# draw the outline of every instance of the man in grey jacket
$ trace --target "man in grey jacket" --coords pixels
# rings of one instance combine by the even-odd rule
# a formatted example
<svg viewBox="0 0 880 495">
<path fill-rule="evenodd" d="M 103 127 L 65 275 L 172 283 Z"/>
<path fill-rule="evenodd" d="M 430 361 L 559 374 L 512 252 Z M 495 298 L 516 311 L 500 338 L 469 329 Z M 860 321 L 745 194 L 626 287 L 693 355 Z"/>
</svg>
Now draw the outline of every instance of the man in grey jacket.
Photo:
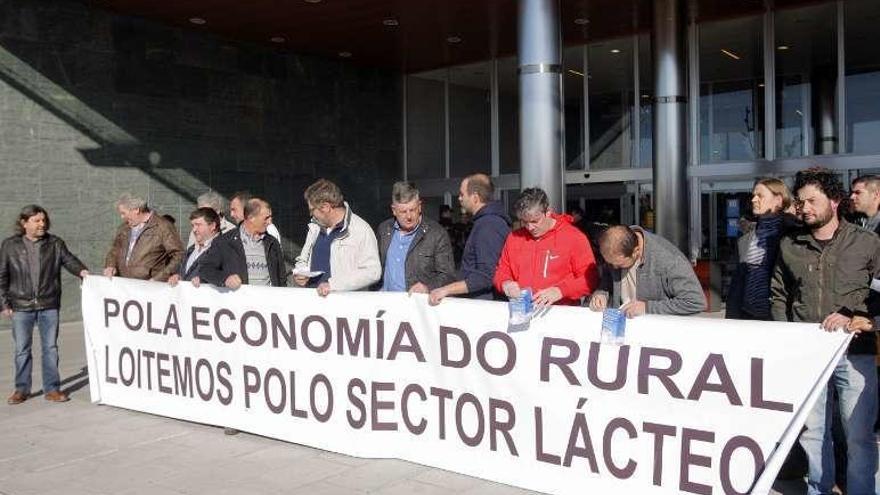
<svg viewBox="0 0 880 495">
<path fill-rule="evenodd" d="M 412 182 L 400 181 L 393 185 L 391 207 L 393 218 L 384 221 L 377 230 L 380 258 L 383 266 L 382 291 L 427 293 L 431 290 L 441 287 L 455 280 L 455 271 L 451 244 L 445 229 L 436 221 L 426 218 L 422 214 L 422 207 L 419 191 Z"/>
<path fill-rule="evenodd" d="M 603 290 L 596 291 L 590 302 L 590 309 L 600 311 L 609 306 L 618 307 L 629 317 L 645 314 L 690 315 L 706 310 L 706 300 L 702 289 L 690 263 L 678 249 L 664 238 L 645 231 L 639 227 L 613 226 L 604 232 L 599 242 L 602 255 L 612 270 L 602 283 Z"/>
</svg>

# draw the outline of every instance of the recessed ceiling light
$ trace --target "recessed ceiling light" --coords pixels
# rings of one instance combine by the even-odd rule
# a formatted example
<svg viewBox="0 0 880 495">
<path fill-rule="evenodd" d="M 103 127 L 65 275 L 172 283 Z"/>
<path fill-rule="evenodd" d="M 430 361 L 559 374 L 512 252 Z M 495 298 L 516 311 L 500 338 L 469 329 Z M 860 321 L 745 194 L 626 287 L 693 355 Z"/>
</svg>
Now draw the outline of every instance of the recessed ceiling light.
<svg viewBox="0 0 880 495">
<path fill-rule="evenodd" d="M 274 36 L 270 38 L 270 41 L 274 43 L 283 43 L 287 41 L 285 37 L 281 36 Z"/>
<path fill-rule="evenodd" d="M 350 58 L 352 55 L 352 53 L 347 51 L 342 51 L 338 53 L 339 57 L 346 58 Z"/>
<path fill-rule="evenodd" d="M 455 44 L 459 43 L 463 40 L 458 36 L 450 36 L 446 39 L 448 43 Z"/>
<path fill-rule="evenodd" d="M 383 25 L 391 27 L 398 26 L 400 22 L 396 19 L 392 18 L 388 18 L 383 20 Z"/>
<path fill-rule="evenodd" d="M 617 54 L 621 52 L 621 50 L 617 49 L 613 49 L 609 51 L 612 52 L 610 53 Z"/>
<path fill-rule="evenodd" d="M 203 25 L 207 23 L 206 19 L 199 17 L 191 17 L 193 18 L 189 18 L 189 22 L 196 25 Z"/>
<path fill-rule="evenodd" d="M 757 85 L 759 88 L 763 88 L 765 86 L 764 83 L 760 83 Z"/>
<path fill-rule="evenodd" d="M 733 52 L 722 48 L 720 51 L 727 56 L 735 60 L 741 60 L 741 57 Z"/>
<path fill-rule="evenodd" d="M 646 94 L 642 94 L 641 97 L 641 98 L 646 99 L 650 98 L 650 95 Z"/>
<path fill-rule="evenodd" d="M 577 18 L 573 20 L 576 25 L 585 25 L 590 23 L 589 19 L 583 18 Z"/>
<path fill-rule="evenodd" d="M 778 50 L 783 51 L 788 50 L 789 48 L 789 46 L 785 45 L 781 45 L 777 47 Z"/>
<path fill-rule="evenodd" d="M 583 73 L 572 69 L 568 69 L 568 73 L 578 76 L 583 77 L 584 75 Z"/>
</svg>

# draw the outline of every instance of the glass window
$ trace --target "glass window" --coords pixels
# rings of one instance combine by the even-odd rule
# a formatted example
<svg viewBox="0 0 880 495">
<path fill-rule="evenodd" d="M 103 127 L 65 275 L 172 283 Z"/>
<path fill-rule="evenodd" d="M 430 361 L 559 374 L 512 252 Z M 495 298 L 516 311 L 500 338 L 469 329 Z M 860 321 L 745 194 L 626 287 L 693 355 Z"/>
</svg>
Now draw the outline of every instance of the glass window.
<svg viewBox="0 0 880 495">
<path fill-rule="evenodd" d="M 502 174 L 518 174 L 520 170 L 519 124 L 519 91 L 517 69 L 517 61 L 515 57 L 498 60 L 500 140 L 500 166 Z"/>
<path fill-rule="evenodd" d="M 837 148 L 836 113 L 837 72 L 836 7 L 834 2 L 797 9 L 776 11 L 775 18 L 776 114 L 776 156 L 781 158 L 835 153 Z"/>
<path fill-rule="evenodd" d="M 846 96 L 845 113 L 847 152 L 863 154 L 880 152 L 880 52 L 877 48 L 880 43 L 880 3 L 876 0 L 850 0 L 844 4 L 845 12 L 845 86 Z"/>
<path fill-rule="evenodd" d="M 407 77 L 407 102 L 406 106 L 407 118 L 407 168 L 408 178 L 412 180 L 423 179 L 441 178 L 445 176 L 445 121 L 444 85 L 446 70 L 437 70 Z"/>
<path fill-rule="evenodd" d="M 743 18 L 700 24 L 699 29 L 700 115 L 700 161 L 706 163 L 734 160 L 751 160 L 763 157 L 764 93 L 762 43 L 763 36 L 762 19 L 759 15 Z"/>
<path fill-rule="evenodd" d="M 584 95 L 583 88 L 584 68 L 583 63 L 585 46 L 576 46 L 565 49 L 563 53 L 563 64 L 564 68 L 562 76 L 563 90 L 565 134 L 565 158 L 566 170 L 581 170 L 585 168 L 584 153 Z"/>
<path fill-rule="evenodd" d="M 633 89 L 633 39 L 629 37 L 589 45 L 588 51 L 589 127 L 591 169 L 628 168 L 632 166 L 633 135 L 632 129 Z"/>
<path fill-rule="evenodd" d="M 639 35 L 639 64 L 638 68 L 639 74 L 639 152 L 639 160 L 638 167 L 651 167 L 653 160 L 653 113 L 652 98 L 654 94 L 653 79 L 653 61 L 651 40 L 649 34 Z"/>
<path fill-rule="evenodd" d="M 459 177 L 478 172 L 491 173 L 491 125 L 490 112 L 490 64 L 486 62 L 449 68 L 450 144 L 450 177 Z"/>
</svg>

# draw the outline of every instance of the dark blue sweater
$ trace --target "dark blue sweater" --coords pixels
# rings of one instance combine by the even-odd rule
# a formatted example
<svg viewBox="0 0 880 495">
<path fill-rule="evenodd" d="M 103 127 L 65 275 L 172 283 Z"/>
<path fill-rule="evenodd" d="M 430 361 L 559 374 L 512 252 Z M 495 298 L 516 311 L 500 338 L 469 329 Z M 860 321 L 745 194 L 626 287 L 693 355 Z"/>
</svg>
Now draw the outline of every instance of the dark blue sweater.
<svg viewBox="0 0 880 495">
<path fill-rule="evenodd" d="M 464 248 L 461 261 L 460 278 L 466 282 L 470 297 L 482 299 L 493 299 L 493 286 L 492 282 L 497 264 L 505 241 L 510 231 L 510 220 L 500 202 L 494 201 L 487 204 L 474 215 L 472 229 Z"/>
</svg>

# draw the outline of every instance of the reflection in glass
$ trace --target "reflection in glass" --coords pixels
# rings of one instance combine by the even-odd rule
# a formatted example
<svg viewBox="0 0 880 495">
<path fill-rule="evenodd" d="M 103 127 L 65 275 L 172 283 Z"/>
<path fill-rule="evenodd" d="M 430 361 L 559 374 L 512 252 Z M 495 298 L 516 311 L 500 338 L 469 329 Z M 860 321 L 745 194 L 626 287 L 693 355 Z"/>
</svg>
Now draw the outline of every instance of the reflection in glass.
<svg viewBox="0 0 880 495">
<path fill-rule="evenodd" d="M 517 72 L 517 61 L 515 57 L 498 60 L 499 97 L 500 143 L 501 174 L 515 174 L 520 172 L 519 123 L 519 92 Z"/>
<path fill-rule="evenodd" d="M 836 130 L 837 53 L 836 34 L 836 6 L 833 2 L 798 9 L 777 11 L 775 16 L 776 90 L 776 155 L 780 158 L 801 156 L 813 154 L 828 154 L 836 152 L 837 135 Z"/>
<path fill-rule="evenodd" d="M 638 70 L 639 76 L 639 160 L 638 167 L 651 167 L 653 160 L 653 111 L 652 98 L 654 93 L 653 82 L 653 61 L 651 40 L 649 34 L 639 35 L 639 66 Z"/>
<path fill-rule="evenodd" d="M 763 82 L 762 29 L 761 16 L 742 18 L 701 24 L 699 31 L 700 113 L 700 162 L 705 163 L 733 160 L 748 160 L 760 158 L 763 154 L 764 86 Z"/>
<path fill-rule="evenodd" d="M 406 104 L 407 120 L 407 168 L 408 178 L 412 180 L 445 177 L 444 85 L 446 70 L 428 72 L 407 77 L 407 100 Z"/>
<path fill-rule="evenodd" d="M 562 77 L 564 106 L 565 148 L 565 170 L 581 170 L 585 168 L 584 153 L 585 148 L 583 128 L 584 114 L 583 78 L 585 73 L 583 65 L 584 46 L 576 46 L 565 49 L 563 55 L 563 70 Z"/>
<path fill-rule="evenodd" d="M 491 158 L 490 131 L 491 127 L 490 110 L 490 64 L 486 62 L 449 68 L 450 144 L 450 177 L 459 177 L 478 172 L 491 173 Z"/>
<path fill-rule="evenodd" d="M 630 37 L 589 45 L 588 50 L 589 128 L 591 169 L 628 168 L 632 166 L 633 136 L 632 128 L 633 90 L 633 41 Z"/>
<path fill-rule="evenodd" d="M 846 94 L 845 117 L 846 124 L 847 152 L 864 154 L 880 152 L 880 52 L 877 47 L 880 42 L 880 3 L 876 0 L 852 0 L 844 3 L 845 15 L 845 82 Z"/>
</svg>

